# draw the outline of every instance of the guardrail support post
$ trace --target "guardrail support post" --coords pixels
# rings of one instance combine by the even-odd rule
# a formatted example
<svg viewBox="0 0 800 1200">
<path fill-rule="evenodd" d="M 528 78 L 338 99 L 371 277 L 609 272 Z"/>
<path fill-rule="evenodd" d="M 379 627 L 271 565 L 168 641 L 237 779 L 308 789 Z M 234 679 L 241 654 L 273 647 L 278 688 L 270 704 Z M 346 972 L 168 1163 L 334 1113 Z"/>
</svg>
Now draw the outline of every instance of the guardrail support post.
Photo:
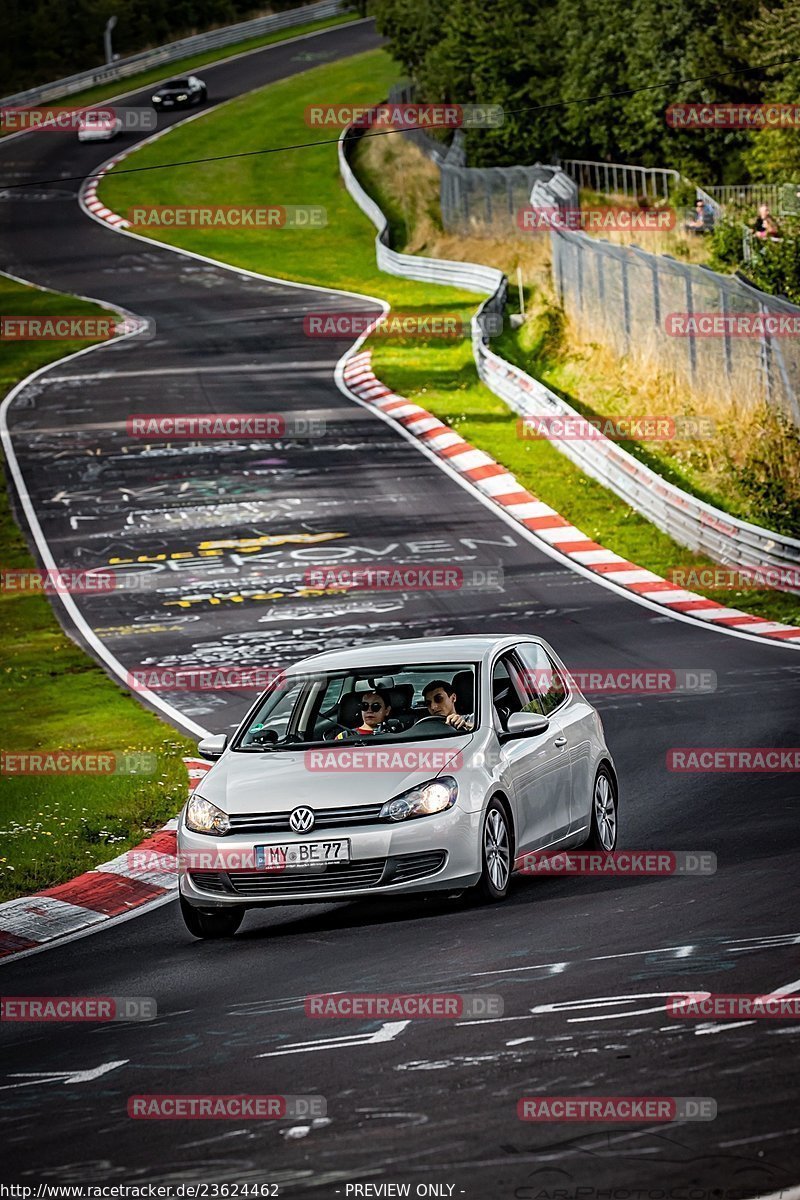
<svg viewBox="0 0 800 1200">
<path fill-rule="evenodd" d="M 689 363 L 690 376 L 693 382 L 696 377 L 696 348 L 694 336 L 690 334 L 687 338 L 687 343 Z M 686 310 L 688 314 L 693 314 L 693 298 L 691 277 L 685 270 L 683 274 L 686 296 Z"/>
<path fill-rule="evenodd" d="M 720 296 L 721 312 L 724 319 L 724 330 L 723 341 L 724 361 L 726 378 L 730 379 L 732 372 L 732 345 L 730 333 L 728 327 L 727 318 L 730 313 L 727 291 L 724 285 L 720 285 Z"/>
<path fill-rule="evenodd" d="M 630 348 L 631 334 L 631 323 L 630 300 L 627 257 L 624 253 L 620 263 L 623 305 L 623 317 L 625 340 L 625 353 L 629 352 Z"/>
</svg>

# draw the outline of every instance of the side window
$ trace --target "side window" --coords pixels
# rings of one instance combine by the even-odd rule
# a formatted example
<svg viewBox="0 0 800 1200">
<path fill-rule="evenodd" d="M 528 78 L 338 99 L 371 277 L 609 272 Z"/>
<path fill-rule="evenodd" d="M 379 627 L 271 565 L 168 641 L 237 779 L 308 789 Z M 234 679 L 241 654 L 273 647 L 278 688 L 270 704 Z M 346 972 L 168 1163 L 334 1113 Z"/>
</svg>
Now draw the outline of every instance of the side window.
<svg viewBox="0 0 800 1200">
<path fill-rule="evenodd" d="M 545 650 L 539 644 L 530 643 L 517 646 L 516 654 L 522 666 L 525 691 L 528 698 L 523 711 L 537 712 L 547 716 L 563 702 L 567 694 L 566 685 L 561 673 Z"/>
<path fill-rule="evenodd" d="M 266 730 L 273 731 L 280 739 L 286 735 L 290 721 L 302 692 L 306 685 L 305 681 L 301 680 L 278 692 L 272 692 L 265 701 L 260 713 L 258 713 L 241 743 L 244 748 L 265 740 L 263 735 Z"/>
<path fill-rule="evenodd" d="M 342 697 L 345 683 L 345 675 L 330 678 L 317 695 L 312 710 L 308 715 L 309 723 L 309 737 L 320 738 L 326 730 L 338 722 L 338 715 L 339 703 Z"/>
<path fill-rule="evenodd" d="M 510 655 L 506 654 L 496 661 L 492 676 L 492 694 L 494 711 L 497 722 L 504 729 L 510 715 L 521 710 L 527 699 L 522 684 L 521 674 Z"/>
</svg>

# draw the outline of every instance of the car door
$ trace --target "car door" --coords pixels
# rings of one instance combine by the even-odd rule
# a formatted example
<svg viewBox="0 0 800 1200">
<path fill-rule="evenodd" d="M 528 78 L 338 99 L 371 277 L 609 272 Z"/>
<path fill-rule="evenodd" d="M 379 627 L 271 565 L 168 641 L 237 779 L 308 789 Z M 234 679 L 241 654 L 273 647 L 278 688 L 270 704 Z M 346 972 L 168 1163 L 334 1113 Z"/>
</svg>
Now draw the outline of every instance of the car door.
<svg viewBox="0 0 800 1200">
<path fill-rule="evenodd" d="M 593 761 L 593 740 L 596 736 L 594 710 L 577 689 L 568 685 L 568 672 L 563 669 L 549 649 L 541 643 L 520 643 L 515 651 L 524 668 L 525 680 L 538 694 L 542 712 L 560 723 L 562 736 L 566 738 L 564 749 L 570 760 L 571 780 L 570 835 L 588 830 L 594 780 L 592 765 Z"/>
<path fill-rule="evenodd" d="M 569 831 L 571 800 L 571 767 L 560 720 L 556 714 L 545 733 L 500 742 L 501 779 L 513 796 L 515 805 L 517 853 L 552 845 L 563 839 Z M 494 704 L 494 718 L 498 732 L 502 733 L 511 712 L 541 712 L 541 700 L 527 680 L 520 662 L 513 653 L 505 653 L 495 662 L 492 675 L 492 692 Z"/>
</svg>

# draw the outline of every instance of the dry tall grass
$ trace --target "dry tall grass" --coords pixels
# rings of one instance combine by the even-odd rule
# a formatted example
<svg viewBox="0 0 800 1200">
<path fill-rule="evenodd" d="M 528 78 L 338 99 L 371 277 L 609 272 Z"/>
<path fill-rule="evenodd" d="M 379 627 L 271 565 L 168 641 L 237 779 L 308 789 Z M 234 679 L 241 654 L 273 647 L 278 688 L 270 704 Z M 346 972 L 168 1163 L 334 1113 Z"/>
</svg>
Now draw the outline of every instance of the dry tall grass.
<svg viewBox="0 0 800 1200">
<path fill-rule="evenodd" d="M 783 509 L 788 520 L 800 513 L 800 435 L 790 420 L 783 418 L 767 404 L 754 378 L 752 390 L 731 392 L 720 379 L 706 376 L 691 384 L 682 371 L 665 369 L 654 347 L 622 356 L 596 340 L 596 332 L 566 319 L 559 358 L 574 381 L 575 394 L 604 415 L 692 417 L 708 426 L 711 436 L 662 443 L 665 452 L 688 471 L 698 485 L 729 499 L 732 508 L 757 521 L 766 513 L 777 519 Z"/>
</svg>

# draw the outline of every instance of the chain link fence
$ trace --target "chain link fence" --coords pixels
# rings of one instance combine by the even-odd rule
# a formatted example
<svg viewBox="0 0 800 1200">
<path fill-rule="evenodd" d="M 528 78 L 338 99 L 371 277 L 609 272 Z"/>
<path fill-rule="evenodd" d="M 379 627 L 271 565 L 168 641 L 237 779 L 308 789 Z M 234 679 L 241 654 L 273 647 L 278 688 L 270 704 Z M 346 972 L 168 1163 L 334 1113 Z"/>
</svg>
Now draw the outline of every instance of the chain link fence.
<svg viewBox="0 0 800 1200">
<path fill-rule="evenodd" d="M 532 192 L 536 184 L 551 184 L 558 194 L 554 202 L 559 208 L 578 207 L 577 188 L 554 166 L 538 163 L 528 166 L 477 168 L 467 166 L 463 132 L 458 128 L 449 144 L 435 139 L 422 130 L 410 130 L 404 134 L 440 168 L 440 205 L 443 227 L 447 232 L 468 235 L 507 237 L 520 235 L 519 213 L 531 202 Z M 413 85 L 402 83 L 389 90 L 389 102 L 397 104 L 414 102 L 415 93 Z"/>
<path fill-rule="evenodd" d="M 692 386 L 714 393 L 724 387 L 732 397 L 761 397 L 800 426 L 800 308 L 759 291 L 737 277 L 720 275 L 702 266 L 681 263 L 667 255 L 653 255 L 633 246 L 619 246 L 570 231 L 552 230 L 551 239 L 554 282 L 562 308 L 574 323 L 621 355 L 634 351 Z M 784 329 L 796 329 L 792 336 L 771 335 L 767 328 L 781 329 L 781 317 Z"/>
<path fill-rule="evenodd" d="M 554 282 L 561 306 L 577 327 L 621 356 L 633 353 L 688 385 L 715 394 L 723 385 L 734 397 L 762 398 L 800 427 L 800 307 L 758 291 L 738 277 L 721 275 L 703 266 L 682 263 L 666 254 L 651 254 L 632 245 L 615 245 L 581 232 L 553 227 L 550 233 Z M 446 231 L 486 236 L 526 236 L 517 215 L 530 204 L 546 208 L 578 208 L 578 188 L 651 201 L 669 199 L 671 186 L 686 181 L 676 170 L 563 159 L 560 166 L 535 165 L 503 168 L 470 168 L 465 165 L 463 134 L 457 131 L 449 146 L 421 131 L 406 133 L 439 167 L 442 221 Z M 716 195 L 690 184 L 717 217 L 720 213 L 725 189 L 711 189 Z M 413 86 L 405 84 L 391 90 L 390 102 L 413 102 Z M 496 298 L 485 310 L 498 317 Z M 795 334 L 784 336 L 794 321 Z M 770 322 L 783 333 L 769 332 Z"/>
</svg>

